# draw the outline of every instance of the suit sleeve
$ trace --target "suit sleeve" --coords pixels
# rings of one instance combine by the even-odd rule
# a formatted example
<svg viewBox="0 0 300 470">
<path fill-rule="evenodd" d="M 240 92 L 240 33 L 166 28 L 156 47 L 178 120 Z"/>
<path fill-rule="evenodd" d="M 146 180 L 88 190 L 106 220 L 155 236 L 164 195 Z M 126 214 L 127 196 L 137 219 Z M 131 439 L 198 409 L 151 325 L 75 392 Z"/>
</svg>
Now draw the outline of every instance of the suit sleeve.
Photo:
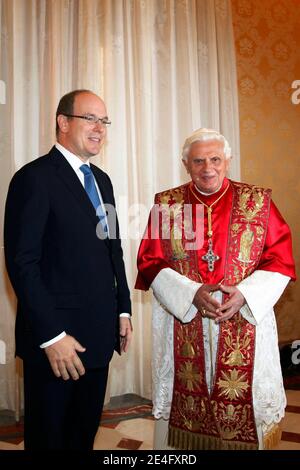
<svg viewBox="0 0 300 470">
<path fill-rule="evenodd" d="M 121 244 L 119 226 L 117 215 L 114 209 L 115 215 L 114 219 L 115 223 L 115 232 L 113 236 L 110 241 L 111 258 L 115 275 L 116 287 L 118 310 L 118 314 L 123 313 L 129 313 L 131 316 L 131 305 L 130 294 L 127 282 L 125 267 L 123 257 L 123 252 Z M 115 203 L 112 184 L 107 174 L 106 176 L 111 190 L 113 205 L 115 209 Z"/>
<path fill-rule="evenodd" d="M 46 185 L 42 184 L 38 174 L 33 167 L 25 167 L 17 172 L 11 181 L 6 202 L 4 228 L 4 240 L 5 256 L 7 271 L 19 302 L 22 306 L 22 310 L 25 316 L 25 320 L 33 332 L 37 346 L 60 334 L 64 329 L 56 315 L 54 299 L 47 289 L 43 281 L 40 268 L 43 252 L 43 242 L 46 231 L 49 212 L 49 200 Z"/>
</svg>

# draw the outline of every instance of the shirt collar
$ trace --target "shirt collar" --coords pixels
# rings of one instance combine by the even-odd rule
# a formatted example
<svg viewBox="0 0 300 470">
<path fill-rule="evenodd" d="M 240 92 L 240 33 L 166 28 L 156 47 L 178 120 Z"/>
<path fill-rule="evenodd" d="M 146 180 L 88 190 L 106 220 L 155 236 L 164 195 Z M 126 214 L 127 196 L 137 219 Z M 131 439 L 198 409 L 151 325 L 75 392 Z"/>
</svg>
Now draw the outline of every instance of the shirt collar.
<svg viewBox="0 0 300 470">
<path fill-rule="evenodd" d="M 199 190 L 197 186 L 194 183 L 194 187 L 197 191 L 198 192 L 202 195 L 206 196 L 210 196 L 217 193 L 221 189 L 222 185 L 215 191 L 211 193 L 207 193 Z"/>
<path fill-rule="evenodd" d="M 229 182 L 227 177 L 224 177 L 223 181 L 221 185 L 217 190 L 212 193 L 207 193 L 200 191 L 197 187 L 195 183 L 193 183 L 195 190 L 202 195 L 208 197 L 216 194 L 224 189 L 226 189 L 225 188 Z"/>
<path fill-rule="evenodd" d="M 87 162 L 83 162 L 80 158 L 71 152 L 59 143 L 57 141 L 54 146 L 61 152 L 73 169 L 74 171 L 78 171 L 80 167 L 84 164 L 86 164 L 90 167 L 90 163 L 88 159 Z"/>
</svg>

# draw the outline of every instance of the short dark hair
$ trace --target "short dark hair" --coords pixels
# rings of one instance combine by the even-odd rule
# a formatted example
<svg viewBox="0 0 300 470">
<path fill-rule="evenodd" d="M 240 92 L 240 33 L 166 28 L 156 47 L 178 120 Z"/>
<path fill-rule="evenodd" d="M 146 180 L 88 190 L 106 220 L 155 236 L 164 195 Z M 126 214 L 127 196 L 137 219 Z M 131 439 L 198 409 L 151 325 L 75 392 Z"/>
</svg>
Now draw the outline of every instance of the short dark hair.
<svg viewBox="0 0 300 470">
<path fill-rule="evenodd" d="M 76 96 L 83 93 L 93 93 L 89 90 L 83 89 L 79 89 L 70 92 L 64 95 L 60 100 L 57 108 L 56 115 L 56 136 L 58 136 L 59 131 L 59 127 L 57 119 L 59 115 L 64 114 L 73 114 L 74 106 L 74 101 Z"/>
</svg>

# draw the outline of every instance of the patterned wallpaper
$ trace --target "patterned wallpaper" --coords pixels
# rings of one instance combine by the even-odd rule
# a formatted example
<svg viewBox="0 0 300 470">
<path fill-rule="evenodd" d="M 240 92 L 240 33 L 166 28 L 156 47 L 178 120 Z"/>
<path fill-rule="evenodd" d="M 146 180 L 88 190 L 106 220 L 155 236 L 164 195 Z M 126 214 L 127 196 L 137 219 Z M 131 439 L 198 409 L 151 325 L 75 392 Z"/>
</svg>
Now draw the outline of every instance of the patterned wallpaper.
<svg viewBox="0 0 300 470">
<path fill-rule="evenodd" d="M 300 245 L 299 241 L 300 221 L 300 104 L 292 104 L 292 95 L 295 91 L 292 87 L 293 82 L 300 79 L 300 0 L 231 0 L 236 49 L 239 98 L 241 149 L 241 163 L 242 181 L 273 188 L 273 200 L 292 229 L 294 250 L 298 274 L 300 277 Z M 300 339 L 300 282 L 291 283 L 278 303 L 276 309 L 280 342 L 284 343 L 294 339 Z"/>
</svg>

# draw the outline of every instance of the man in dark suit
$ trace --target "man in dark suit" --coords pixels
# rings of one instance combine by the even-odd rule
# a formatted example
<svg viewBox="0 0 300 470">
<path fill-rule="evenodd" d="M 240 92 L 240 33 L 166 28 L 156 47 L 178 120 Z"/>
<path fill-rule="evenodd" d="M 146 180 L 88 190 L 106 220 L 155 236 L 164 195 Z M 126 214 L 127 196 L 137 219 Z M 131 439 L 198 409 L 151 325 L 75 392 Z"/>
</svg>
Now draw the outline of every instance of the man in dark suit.
<svg viewBox="0 0 300 470">
<path fill-rule="evenodd" d="M 76 90 L 62 97 L 56 113 L 57 143 L 48 154 L 26 165 L 14 175 L 9 188 L 5 216 L 5 253 L 7 270 L 18 299 L 16 326 L 16 353 L 24 360 L 24 389 L 25 403 L 24 436 L 26 449 L 92 449 L 94 438 L 98 428 L 105 394 L 109 362 L 115 349 L 127 351 L 132 336 L 130 298 L 127 284 L 117 219 L 114 215 L 114 198 L 112 185 L 108 175 L 89 162 L 89 158 L 98 154 L 106 136 L 106 127 L 110 124 L 104 103 L 98 96 L 87 90 Z"/>
</svg>

